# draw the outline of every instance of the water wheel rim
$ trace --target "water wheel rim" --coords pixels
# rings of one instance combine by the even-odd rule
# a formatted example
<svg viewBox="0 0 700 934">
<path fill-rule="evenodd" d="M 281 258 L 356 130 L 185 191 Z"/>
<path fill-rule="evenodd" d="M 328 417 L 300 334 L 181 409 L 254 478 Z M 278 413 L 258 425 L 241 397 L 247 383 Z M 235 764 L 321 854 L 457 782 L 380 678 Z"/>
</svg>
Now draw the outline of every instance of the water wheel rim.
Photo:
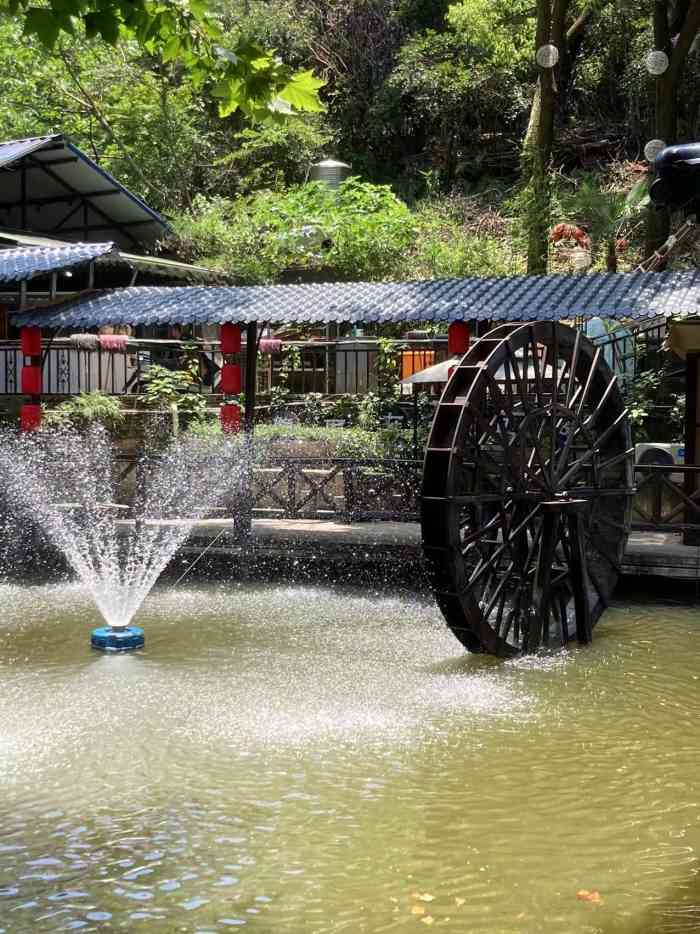
<svg viewBox="0 0 700 934">
<path fill-rule="evenodd" d="M 554 322 L 538 322 L 530 325 L 501 325 L 473 345 L 453 373 L 436 410 L 426 450 L 421 516 L 424 548 L 437 601 L 451 629 L 468 649 L 507 656 L 538 647 L 533 642 L 553 643 L 552 630 L 558 626 L 562 643 L 580 635 L 583 615 L 592 629 L 609 600 L 618 576 L 629 525 L 632 485 L 629 426 L 620 390 L 599 349 L 578 332 Z M 540 540 L 544 526 L 553 569 L 541 578 L 546 595 L 533 589 L 542 552 Z M 542 598 L 543 639 L 533 641 L 533 624 L 526 621 L 533 598 Z M 505 603 L 515 607 L 516 598 L 521 603 L 509 625 Z"/>
</svg>

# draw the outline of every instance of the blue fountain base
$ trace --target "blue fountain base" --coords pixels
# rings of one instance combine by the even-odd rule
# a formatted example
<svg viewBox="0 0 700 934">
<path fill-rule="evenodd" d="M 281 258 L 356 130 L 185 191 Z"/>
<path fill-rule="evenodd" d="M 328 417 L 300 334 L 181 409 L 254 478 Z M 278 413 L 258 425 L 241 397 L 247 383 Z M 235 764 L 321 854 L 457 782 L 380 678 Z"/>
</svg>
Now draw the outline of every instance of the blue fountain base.
<svg viewBox="0 0 700 934">
<path fill-rule="evenodd" d="M 91 634 L 91 644 L 93 648 L 108 652 L 122 652 L 135 650 L 144 646 L 144 632 L 142 628 L 133 626 L 117 629 L 110 627 L 103 627 L 93 630 Z"/>
</svg>

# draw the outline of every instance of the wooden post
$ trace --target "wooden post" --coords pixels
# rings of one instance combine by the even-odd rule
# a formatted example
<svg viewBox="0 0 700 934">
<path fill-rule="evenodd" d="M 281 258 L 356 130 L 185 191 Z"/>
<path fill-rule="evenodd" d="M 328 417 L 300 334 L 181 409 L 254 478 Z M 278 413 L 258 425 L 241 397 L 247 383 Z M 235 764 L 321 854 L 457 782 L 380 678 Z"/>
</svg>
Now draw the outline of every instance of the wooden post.
<svg viewBox="0 0 700 934">
<path fill-rule="evenodd" d="M 252 437 L 254 430 L 256 395 L 257 363 L 257 347 L 258 329 L 256 323 L 249 323 L 246 327 L 246 363 L 245 386 L 245 432 Z"/>
<path fill-rule="evenodd" d="M 686 357 L 686 372 L 685 389 L 686 399 L 685 422 L 685 465 L 697 466 L 700 446 L 700 352 L 687 352 Z M 697 475 L 693 472 L 687 472 L 684 477 L 684 491 L 687 497 L 692 497 L 697 488 Z M 683 532 L 683 544 L 696 546 L 700 543 L 700 534 L 697 530 L 688 529 Z M 688 524 L 697 523 L 697 516 L 688 509 L 684 517 L 684 522 Z"/>
<path fill-rule="evenodd" d="M 570 559 L 571 579 L 574 595 L 577 641 L 582 644 L 589 644 L 592 640 L 592 628 L 588 596 L 589 583 L 584 538 L 583 518 L 582 514 L 587 505 L 585 501 L 580 500 L 567 503 L 567 518 L 570 548 Z"/>
<path fill-rule="evenodd" d="M 558 503 L 542 503 L 543 524 L 535 579 L 533 589 L 533 603 L 529 629 L 524 647 L 526 652 L 535 652 L 542 642 L 547 644 L 549 640 L 549 627 L 551 596 L 551 574 L 559 530 L 561 515 Z"/>
</svg>

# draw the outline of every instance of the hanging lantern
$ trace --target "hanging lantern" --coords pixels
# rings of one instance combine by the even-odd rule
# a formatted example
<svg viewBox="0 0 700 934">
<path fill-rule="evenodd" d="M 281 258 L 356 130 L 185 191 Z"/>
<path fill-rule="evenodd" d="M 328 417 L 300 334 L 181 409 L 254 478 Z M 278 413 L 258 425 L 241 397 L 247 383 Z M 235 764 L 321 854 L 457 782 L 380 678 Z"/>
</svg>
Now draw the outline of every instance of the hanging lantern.
<svg viewBox="0 0 700 934">
<path fill-rule="evenodd" d="M 221 352 L 225 355 L 239 353 L 241 350 L 241 329 L 239 325 L 235 325 L 227 322 L 220 327 L 220 334 Z"/>
<path fill-rule="evenodd" d="M 221 369 L 221 375 L 219 387 L 220 392 L 226 395 L 237 395 L 241 393 L 242 389 L 241 367 L 237 364 L 225 363 Z"/>
<path fill-rule="evenodd" d="M 448 331 L 448 352 L 449 356 L 464 355 L 469 349 L 470 338 L 469 327 L 467 323 L 462 321 L 450 323 Z"/>
<path fill-rule="evenodd" d="M 225 434 L 238 433 L 241 427 L 241 410 L 240 406 L 233 404 L 223 404 L 220 409 L 220 422 L 222 430 Z"/>
<path fill-rule="evenodd" d="M 20 331 L 20 337 L 21 351 L 25 356 L 36 357 L 40 357 L 42 353 L 41 340 L 41 328 L 34 326 L 29 327 L 22 327 Z"/>
<path fill-rule="evenodd" d="M 41 426 L 42 418 L 42 410 L 40 405 L 32 404 L 23 404 L 20 410 L 20 427 L 22 432 L 26 432 L 38 430 Z"/>
<path fill-rule="evenodd" d="M 22 394 L 33 396 L 37 396 L 41 394 L 42 388 L 42 370 L 40 366 L 32 365 L 22 367 L 21 376 L 21 390 Z"/>
</svg>

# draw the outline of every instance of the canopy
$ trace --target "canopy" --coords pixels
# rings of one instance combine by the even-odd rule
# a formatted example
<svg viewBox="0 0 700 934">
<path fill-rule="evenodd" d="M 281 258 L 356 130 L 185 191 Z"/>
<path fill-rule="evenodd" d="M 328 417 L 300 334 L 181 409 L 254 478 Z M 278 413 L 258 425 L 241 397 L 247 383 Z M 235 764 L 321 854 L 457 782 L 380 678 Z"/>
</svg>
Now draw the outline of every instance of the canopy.
<svg viewBox="0 0 700 934">
<path fill-rule="evenodd" d="M 0 224 L 9 228 L 39 233 L 56 234 L 68 240 L 111 241 L 126 249 L 149 247 L 171 231 L 166 221 L 140 198 L 125 187 L 62 134 L 44 136 L 0 143 Z"/>
<path fill-rule="evenodd" d="M 59 305 L 15 315 L 12 320 L 18 325 L 35 324 L 52 328 L 89 328 L 108 324 L 140 326 L 171 324 L 271 323 L 276 324 L 368 323 L 399 324 L 410 322 L 448 322 L 462 320 L 512 321 L 557 320 L 573 318 L 644 319 L 659 316 L 683 316 L 700 314 L 700 271 L 690 270 L 680 272 L 533 276 L 434 280 L 397 283 L 328 283 L 241 287 L 213 286 L 135 287 L 89 294 Z"/>
</svg>

